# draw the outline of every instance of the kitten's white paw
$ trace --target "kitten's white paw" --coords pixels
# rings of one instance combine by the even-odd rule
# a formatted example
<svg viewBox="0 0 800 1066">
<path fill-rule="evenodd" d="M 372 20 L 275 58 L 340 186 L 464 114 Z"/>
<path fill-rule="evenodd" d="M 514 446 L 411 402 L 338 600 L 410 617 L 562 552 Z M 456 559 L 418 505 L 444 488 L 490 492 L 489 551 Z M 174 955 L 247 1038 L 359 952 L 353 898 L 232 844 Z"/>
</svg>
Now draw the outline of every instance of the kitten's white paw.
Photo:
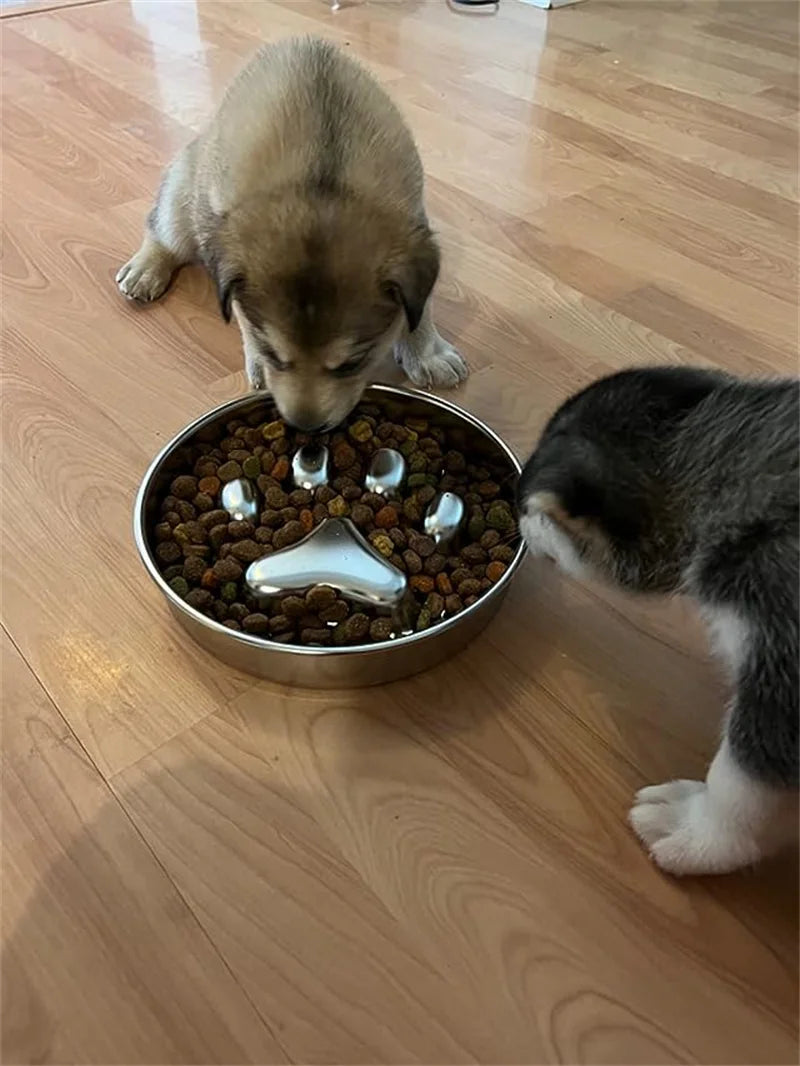
<svg viewBox="0 0 800 1066">
<path fill-rule="evenodd" d="M 448 342 L 437 336 L 431 351 L 419 359 L 402 359 L 403 367 L 412 384 L 423 387 L 453 388 L 468 378 L 469 371 L 466 363 L 458 351 Z"/>
<path fill-rule="evenodd" d="M 163 295 L 170 283 L 174 267 L 173 262 L 161 256 L 139 250 L 118 272 L 115 279 L 122 294 L 128 299 L 140 302 L 151 302 Z"/>
<path fill-rule="evenodd" d="M 630 812 L 629 820 L 638 837 L 647 846 L 654 861 L 663 869 L 676 875 L 725 873 L 756 862 L 761 856 L 761 851 L 756 841 L 740 827 L 714 813 L 710 803 L 706 784 L 700 781 L 677 780 L 665 784 L 643 788 L 636 794 L 636 801 Z"/>
</svg>

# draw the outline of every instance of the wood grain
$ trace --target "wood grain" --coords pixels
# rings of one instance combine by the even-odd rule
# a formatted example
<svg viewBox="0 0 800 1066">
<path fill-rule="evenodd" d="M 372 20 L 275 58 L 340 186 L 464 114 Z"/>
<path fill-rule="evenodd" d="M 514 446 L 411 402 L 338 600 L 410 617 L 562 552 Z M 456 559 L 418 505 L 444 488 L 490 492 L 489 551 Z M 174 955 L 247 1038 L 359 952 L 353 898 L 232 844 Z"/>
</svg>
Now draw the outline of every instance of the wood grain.
<svg viewBox="0 0 800 1066">
<path fill-rule="evenodd" d="M 785 855 L 750 873 L 706 881 L 670 881 L 652 867 L 625 825 L 632 794 L 642 783 L 701 773 L 714 747 L 725 691 L 689 604 L 633 601 L 602 587 L 579 587 L 545 565 L 528 563 L 491 628 L 466 652 L 431 673 L 369 692 L 312 693 L 262 683 L 213 663 L 177 630 L 137 561 L 129 528 L 133 493 L 152 455 L 187 421 L 244 388 L 239 337 L 219 319 L 210 282 L 199 269 L 184 270 L 164 302 L 143 310 L 120 301 L 112 277 L 136 243 L 163 165 L 206 119 L 227 80 L 259 43 L 292 33 L 321 32 L 361 57 L 398 100 L 416 134 L 427 172 L 429 209 L 445 252 L 436 316 L 473 367 L 457 397 L 526 454 L 554 406 L 597 375 L 635 364 L 696 363 L 759 375 L 797 370 L 797 6 L 791 1 L 596 0 L 549 14 L 506 0 L 494 17 L 460 15 L 443 3 L 346 3 L 335 13 L 324 0 L 65 0 L 0 3 L 3 89 L 2 412 L 4 872 L 2 1061 L 12 1063 L 272 1063 L 790 1063 L 797 1060 L 797 859 Z"/>
</svg>

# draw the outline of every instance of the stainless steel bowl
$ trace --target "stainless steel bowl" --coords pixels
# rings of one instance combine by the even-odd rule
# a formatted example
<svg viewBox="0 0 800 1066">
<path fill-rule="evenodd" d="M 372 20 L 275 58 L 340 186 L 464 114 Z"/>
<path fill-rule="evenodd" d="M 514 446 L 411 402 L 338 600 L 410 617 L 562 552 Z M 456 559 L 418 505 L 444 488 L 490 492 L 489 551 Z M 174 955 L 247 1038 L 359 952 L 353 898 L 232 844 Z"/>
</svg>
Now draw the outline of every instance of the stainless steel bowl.
<svg viewBox="0 0 800 1066">
<path fill-rule="evenodd" d="M 340 688 L 382 684 L 422 671 L 453 655 L 482 630 L 498 610 L 525 550 L 521 543 L 501 580 L 472 606 L 425 631 L 379 643 L 330 648 L 287 645 L 229 629 L 186 604 L 163 580 L 152 554 L 150 533 L 156 513 L 157 500 L 173 477 L 185 467 L 180 451 L 201 431 L 236 417 L 245 418 L 270 399 L 263 393 L 254 393 L 221 405 L 189 425 L 165 446 L 147 471 L 137 494 L 134 517 L 134 537 L 142 561 L 179 622 L 200 645 L 228 664 L 265 679 L 295 685 L 318 688 Z M 404 417 L 424 417 L 445 426 L 459 426 L 470 430 L 479 449 L 508 463 L 510 473 L 521 473 L 520 464 L 508 446 L 480 420 L 454 404 L 424 392 L 383 385 L 373 385 L 365 392 L 364 401 L 393 409 L 401 405 Z"/>
</svg>

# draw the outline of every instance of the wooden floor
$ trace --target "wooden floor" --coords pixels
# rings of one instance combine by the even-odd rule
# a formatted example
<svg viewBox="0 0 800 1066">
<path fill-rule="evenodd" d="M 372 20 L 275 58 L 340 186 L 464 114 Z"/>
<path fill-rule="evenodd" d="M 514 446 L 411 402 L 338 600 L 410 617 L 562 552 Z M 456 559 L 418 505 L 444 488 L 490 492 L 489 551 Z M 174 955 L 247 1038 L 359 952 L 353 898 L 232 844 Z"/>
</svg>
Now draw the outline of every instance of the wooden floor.
<svg viewBox="0 0 800 1066">
<path fill-rule="evenodd" d="M 625 825 L 632 794 L 641 784 L 700 774 L 713 749 L 724 691 L 688 607 L 630 602 L 528 562 L 500 616 L 468 652 L 425 676 L 372 691 L 315 694 L 259 683 L 210 661 L 177 630 L 135 556 L 130 530 L 133 493 L 153 453 L 192 417 L 244 389 L 238 333 L 220 321 L 208 280 L 187 270 L 163 303 L 142 311 L 120 300 L 112 276 L 134 248 L 163 164 L 209 113 L 225 82 L 259 41 L 308 30 L 331 36 L 365 59 L 404 109 L 420 145 L 446 261 L 437 299 L 439 323 L 470 360 L 473 375 L 458 397 L 526 454 L 553 405 L 598 373 L 639 363 L 695 362 L 752 374 L 794 371 L 797 357 L 797 6 L 791 2 L 597 0 L 550 14 L 504 0 L 497 15 L 455 13 L 439 0 L 346 4 L 336 13 L 322 0 L 35 2 L 2 4 L 4 226 L 2 449 L 4 561 L 3 1063 L 789 1063 L 797 1058 L 797 858 L 788 855 L 745 875 L 677 882 L 654 869 Z"/>
</svg>

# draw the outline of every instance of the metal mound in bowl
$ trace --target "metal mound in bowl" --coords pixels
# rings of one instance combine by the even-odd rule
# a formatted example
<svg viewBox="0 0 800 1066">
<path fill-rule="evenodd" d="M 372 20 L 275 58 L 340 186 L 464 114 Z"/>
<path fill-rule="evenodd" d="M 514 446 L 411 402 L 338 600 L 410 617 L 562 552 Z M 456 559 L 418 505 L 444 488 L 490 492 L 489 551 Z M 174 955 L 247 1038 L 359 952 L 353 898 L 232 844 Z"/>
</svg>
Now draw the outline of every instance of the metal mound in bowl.
<svg viewBox="0 0 800 1066">
<path fill-rule="evenodd" d="M 329 647 L 284 644 L 228 628 L 185 603 L 164 581 L 152 553 L 152 532 L 157 512 L 157 501 L 174 477 L 185 470 L 185 448 L 199 434 L 236 418 L 245 419 L 271 402 L 267 393 L 253 393 L 223 404 L 194 421 L 165 446 L 145 474 L 136 499 L 134 515 L 134 536 L 141 559 L 178 621 L 199 644 L 221 660 L 238 669 L 272 681 L 314 688 L 360 687 L 385 683 L 426 670 L 456 653 L 484 628 L 499 608 L 526 549 L 521 542 L 500 580 L 470 607 L 423 630 L 378 643 Z M 489 456 L 508 465 L 510 475 L 519 475 L 522 467 L 508 446 L 479 419 L 450 402 L 426 393 L 387 385 L 375 385 L 366 390 L 362 401 L 392 411 L 395 418 L 421 417 L 442 426 L 469 430 L 477 455 Z"/>
</svg>

